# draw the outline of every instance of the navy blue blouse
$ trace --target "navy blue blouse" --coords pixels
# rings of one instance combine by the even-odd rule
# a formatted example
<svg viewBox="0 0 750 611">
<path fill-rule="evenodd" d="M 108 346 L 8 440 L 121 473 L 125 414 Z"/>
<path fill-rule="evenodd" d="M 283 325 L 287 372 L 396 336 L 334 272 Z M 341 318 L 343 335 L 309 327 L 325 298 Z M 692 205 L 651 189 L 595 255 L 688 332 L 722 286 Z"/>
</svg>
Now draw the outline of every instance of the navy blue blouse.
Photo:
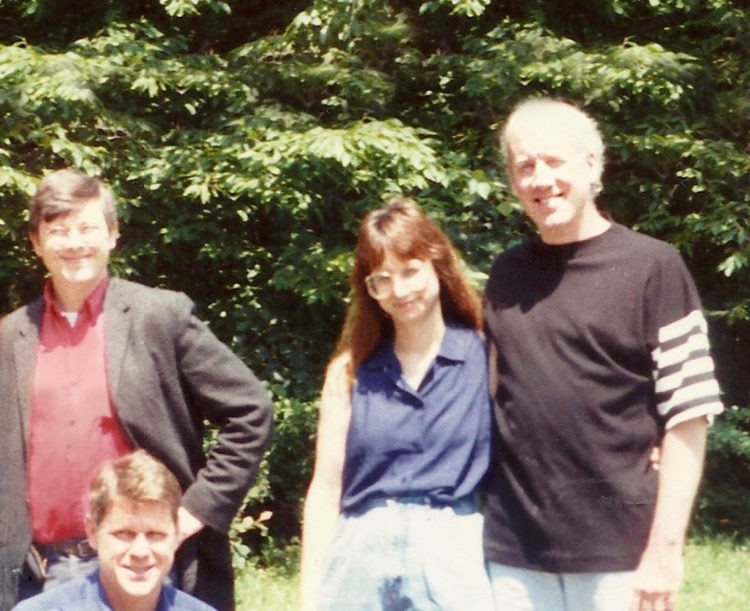
<svg viewBox="0 0 750 611">
<path fill-rule="evenodd" d="M 344 511 L 354 509 L 363 502 L 376 499 L 421 495 L 438 504 L 447 504 L 472 494 L 482 478 L 488 466 L 490 445 L 490 401 L 488 388 L 486 351 L 481 337 L 476 331 L 465 328 L 448 326 L 436 357 L 431 364 L 418 389 L 412 389 L 402 376 L 400 364 L 394 353 L 392 340 L 385 342 L 358 369 L 352 396 L 352 410 L 346 448 L 341 505 Z"/>
</svg>

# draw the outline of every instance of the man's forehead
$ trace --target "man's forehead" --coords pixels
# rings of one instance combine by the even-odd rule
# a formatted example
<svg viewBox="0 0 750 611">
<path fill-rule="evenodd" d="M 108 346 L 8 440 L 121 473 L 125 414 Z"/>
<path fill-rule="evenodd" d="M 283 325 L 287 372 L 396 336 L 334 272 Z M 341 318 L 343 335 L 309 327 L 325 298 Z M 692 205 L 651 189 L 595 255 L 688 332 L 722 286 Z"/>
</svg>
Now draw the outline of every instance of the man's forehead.
<svg viewBox="0 0 750 611">
<path fill-rule="evenodd" d="M 531 127 L 513 132 L 508 139 L 508 146 L 511 157 L 516 160 L 525 159 L 533 157 L 550 157 L 567 158 L 573 155 L 583 152 L 584 148 L 582 140 L 574 134 L 572 130 L 551 128 L 547 131 L 538 126 L 529 126 Z"/>
<path fill-rule="evenodd" d="M 161 522 L 167 521 L 171 522 L 175 521 L 168 503 L 156 500 L 140 501 L 135 501 L 124 498 L 119 498 L 114 500 L 105 515 L 104 520 L 111 523 L 115 522 L 132 525 L 147 525 L 156 521 Z"/>
<path fill-rule="evenodd" d="M 105 206 L 104 201 L 100 198 L 95 198 L 73 204 L 65 201 L 57 211 L 48 210 L 50 211 L 40 219 L 40 223 L 53 223 L 70 220 L 75 220 L 76 217 L 83 215 L 89 217 L 97 217 L 100 215 L 105 216 L 104 210 Z"/>
<path fill-rule="evenodd" d="M 511 117 L 506 129 L 506 141 L 511 152 L 515 154 L 521 154 L 522 150 L 527 151 L 535 155 L 550 154 L 566 155 L 575 152 L 585 151 L 589 148 L 587 138 L 582 132 L 581 118 L 565 106 L 550 105 L 532 109 L 523 110 Z"/>
</svg>

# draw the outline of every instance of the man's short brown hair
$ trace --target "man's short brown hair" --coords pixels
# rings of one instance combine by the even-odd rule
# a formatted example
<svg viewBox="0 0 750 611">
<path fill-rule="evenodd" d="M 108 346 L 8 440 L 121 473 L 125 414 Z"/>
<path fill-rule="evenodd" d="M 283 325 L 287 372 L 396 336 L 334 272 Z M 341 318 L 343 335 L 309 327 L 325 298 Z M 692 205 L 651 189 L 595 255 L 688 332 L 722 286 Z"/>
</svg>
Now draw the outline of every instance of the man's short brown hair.
<svg viewBox="0 0 750 611">
<path fill-rule="evenodd" d="M 89 486 L 89 499 L 91 518 L 94 525 L 98 527 L 116 500 L 125 499 L 135 502 L 144 502 L 155 501 L 167 504 L 176 523 L 182 496 L 182 492 L 178 481 L 165 465 L 143 450 L 139 449 L 118 459 L 103 462 L 98 468 Z"/>
<path fill-rule="evenodd" d="M 39 184 L 35 193 L 29 201 L 30 233 L 34 235 L 38 234 L 40 222 L 48 222 L 77 210 L 89 202 L 97 199 L 102 201 L 105 220 L 110 231 L 117 228 L 117 213 L 112 192 L 101 180 L 89 176 L 75 169 L 63 169 L 51 173 L 45 176 Z"/>
</svg>

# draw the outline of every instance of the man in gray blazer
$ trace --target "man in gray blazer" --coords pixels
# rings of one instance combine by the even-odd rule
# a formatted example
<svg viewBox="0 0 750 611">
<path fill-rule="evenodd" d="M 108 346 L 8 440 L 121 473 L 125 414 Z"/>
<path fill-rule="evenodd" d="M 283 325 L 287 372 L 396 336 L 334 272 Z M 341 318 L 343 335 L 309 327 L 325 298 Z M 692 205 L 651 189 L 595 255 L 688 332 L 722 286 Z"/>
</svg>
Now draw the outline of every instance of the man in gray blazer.
<svg viewBox="0 0 750 611">
<path fill-rule="evenodd" d="M 194 305 L 185 295 L 108 277 L 108 258 L 119 236 L 112 192 L 101 182 L 75 170 L 60 170 L 44 178 L 29 203 L 31 244 L 50 274 L 42 297 L 5 317 L 0 325 L 0 602 L 0 611 L 11 608 L 16 600 L 75 577 L 96 567 L 96 554 L 87 546 L 84 525 L 86 483 L 101 460 L 116 458 L 141 447 L 168 465 L 184 491 L 178 521 L 181 544 L 173 570 L 177 586 L 221 610 L 233 608 L 233 580 L 227 530 L 254 478 L 271 434 L 273 407 L 268 393 L 248 368 L 196 317 Z M 206 457 L 203 451 L 203 424 L 206 420 L 218 427 L 218 434 Z"/>
</svg>

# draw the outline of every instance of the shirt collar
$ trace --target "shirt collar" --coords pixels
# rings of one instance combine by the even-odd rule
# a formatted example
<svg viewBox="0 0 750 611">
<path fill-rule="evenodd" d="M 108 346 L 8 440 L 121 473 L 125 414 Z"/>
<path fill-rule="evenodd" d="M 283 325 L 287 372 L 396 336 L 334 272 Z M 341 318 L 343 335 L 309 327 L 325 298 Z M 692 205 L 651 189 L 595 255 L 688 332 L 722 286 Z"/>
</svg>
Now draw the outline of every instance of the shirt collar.
<svg viewBox="0 0 750 611">
<path fill-rule="evenodd" d="M 469 329 L 448 324 L 437 356 L 444 359 L 459 362 L 463 362 L 466 358 L 469 344 L 467 340 L 469 336 Z"/>
<path fill-rule="evenodd" d="M 111 608 L 112 606 L 105 589 L 101 581 L 100 570 L 98 569 L 86 577 L 90 583 L 96 583 L 96 587 L 98 591 L 99 598 L 107 604 Z M 161 611 L 173 608 L 168 605 L 168 601 L 166 595 L 167 586 L 163 583 L 161 589 L 157 603 L 156 611 Z"/>
<path fill-rule="evenodd" d="M 89 295 L 85 300 L 83 305 L 79 311 L 80 313 L 84 313 L 93 319 L 101 313 L 103 309 L 104 300 L 109 278 L 107 274 L 100 282 Z M 51 279 L 47 279 L 44 286 L 43 297 L 44 295 L 45 307 L 58 316 L 62 316 L 61 311 L 54 298 L 54 289 Z"/>
<path fill-rule="evenodd" d="M 441 359 L 458 362 L 463 362 L 466 357 L 468 344 L 467 339 L 467 333 L 469 329 L 450 324 L 446 324 L 445 332 L 435 359 Z M 393 349 L 393 339 L 389 338 L 381 343 L 363 365 L 369 370 L 385 369 L 398 364 L 397 358 Z"/>
</svg>

